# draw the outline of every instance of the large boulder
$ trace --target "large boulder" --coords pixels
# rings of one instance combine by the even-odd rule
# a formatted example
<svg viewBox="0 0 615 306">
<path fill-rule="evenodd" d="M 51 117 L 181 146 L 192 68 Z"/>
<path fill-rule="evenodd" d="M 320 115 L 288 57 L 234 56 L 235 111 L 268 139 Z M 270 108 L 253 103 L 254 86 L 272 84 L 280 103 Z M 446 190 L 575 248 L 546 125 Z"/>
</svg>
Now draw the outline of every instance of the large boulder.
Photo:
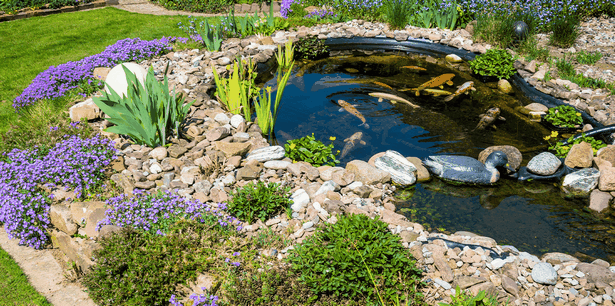
<svg viewBox="0 0 615 306">
<path fill-rule="evenodd" d="M 368 164 L 367 162 L 359 160 L 354 160 L 346 164 L 346 170 L 355 174 L 355 180 L 361 182 L 365 184 L 371 185 L 379 183 L 385 183 L 390 181 L 391 177 L 389 173 L 385 171 L 380 170 Z"/>
<path fill-rule="evenodd" d="M 581 142 L 581 143 L 573 145 L 570 150 L 565 160 L 565 165 L 572 168 L 586 168 L 592 166 L 593 156 L 593 152 L 591 144 L 585 142 Z"/>
<path fill-rule="evenodd" d="M 537 283 L 547 285 L 554 285 L 557 283 L 558 275 L 556 271 L 550 263 L 542 262 L 534 265 L 532 269 L 531 275 L 533 280 Z"/>
<path fill-rule="evenodd" d="M 585 168 L 570 174 L 566 175 L 563 180 L 562 187 L 565 192 L 571 193 L 575 195 L 579 195 L 584 196 L 589 194 L 598 184 L 600 176 L 600 171 L 594 168 Z"/>
<path fill-rule="evenodd" d="M 226 157 L 235 156 L 242 156 L 248 152 L 252 144 L 246 142 L 242 143 L 236 142 L 232 143 L 223 141 L 216 141 L 214 144 L 216 150 L 218 150 L 224 153 Z"/>
<path fill-rule="evenodd" d="M 601 282 L 605 284 L 608 284 L 615 281 L 615 273 L 611 272 L 608 268 L 603 267 L 603 266 L 591 263 L 579 263 L 576 267 L 577 270 L 582 272 L 586 274 L 588 281 L 594 283 Z"/>
<path fill-rule="evenodd" d="M 591 192 L 590 197 L 590 203 L 589 207 L 590 209 L 599 213 L 603 212 L 603 211 L 609 207 L 609 204 L 612 198 L 611 194 L 610 193 L 601 191 L 597 189 L 596 189 Z"/>
<path fill-rule="evenodd" d="M 396 151 L 389 150 L 382 156 L 377 158 L 374 163 L 376 168 L 385 171 L 389 173 L 393 182 L 403 186 L 413 185 L 416 181 L 416 177 L 415 173 L 417 169 L 413 164 L 409 162 L 406 158 Z"/>
<path fill-rule="evenodd" d="M 147 74 L 147 70 L 138 64 L 136 63 L 129 62 L 120 64 L 112 68 L 109 72 L 106 78 L 106 84 L 104 90 L 110 94 L 109 88 L 113 89 L 118 95 L 122 96 L 128 94 L 128 84 L 125 73 L 122 67 L 123 65 L 125 67 L 133 73 L 141 84 L 145 84 Z"/>
</svg>

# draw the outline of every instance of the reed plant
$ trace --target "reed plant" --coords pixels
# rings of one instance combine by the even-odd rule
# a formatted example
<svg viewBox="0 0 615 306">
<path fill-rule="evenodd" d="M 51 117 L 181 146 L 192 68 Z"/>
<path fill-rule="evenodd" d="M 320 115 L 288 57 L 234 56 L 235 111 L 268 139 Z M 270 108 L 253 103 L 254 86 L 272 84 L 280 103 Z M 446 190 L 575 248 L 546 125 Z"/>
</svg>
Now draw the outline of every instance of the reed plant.
<svg viewBox="0 0 615 306">
<path fill-rule="evenodd" d="M 231 65 L 232 72 L 230 78 L 225 79 L 221 78 L 214 65 L 213 67 L 214 77 L 217 89 L 215 94 L 221 103 L 226 107 L 228 111 L 234 114 L 238 114 L 242 112 L 246 120 L 250 120 L 252 116 L 251 107 L 251 101 L 258 93 L 258 88 L 254 82 L 257 74 L 255 71 L 255 64 L 250 58 L 246 62 L 246 67 L 242 66 L 244 62 L 238 59 Z"/>
<path fill-rule="evenodd" d="M 284 48 L 283 49 L 281 45 L 278 45 L 278 51 L 276 55 L 277 63 L 278 63 L 278 67 L 282 67 L 282 70 L 286 70 L 290 67 L 293 62 L 294 54 L 294 49 L 293 42 L 289 39 L 286 43 Z"/>
<path fill-rule="evenodd" d="M 384 5 L 386 16 L 385 14 L 386 18 L 392 29 L 403 29 L 408 24 L 409 18 L 409 14 L 411 7 L 408 0 L 390 0 Z"/>
<path fill-rule="evenodd" d="M 263 134 L 272 135 L 278 115 L 279 105 L 281 101 L 283 93 L 291 73 L 294 65 L 294 61 L 292 61 L 285 73 L 280 65 L 278 66 L 277 73 L 277 87 L 275 99 L 273 106 L 273 112 L 271 109 L 272 103 L 271 94 L 272 90 L 271 87 L 267 87 L 260 93 L 259 98 L 254 101 L 254 104 L 259 126 Z"/>
</svg>

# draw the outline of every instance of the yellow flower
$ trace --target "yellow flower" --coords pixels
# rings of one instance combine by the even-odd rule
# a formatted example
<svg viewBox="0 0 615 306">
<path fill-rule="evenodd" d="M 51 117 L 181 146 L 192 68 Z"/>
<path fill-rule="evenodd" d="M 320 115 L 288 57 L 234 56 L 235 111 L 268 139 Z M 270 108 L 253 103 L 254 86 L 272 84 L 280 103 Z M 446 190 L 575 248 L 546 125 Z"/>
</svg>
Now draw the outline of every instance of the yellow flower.
<svg viewBox="0 0 615 306">
<path fill-rule="evenodd" d="M 542 139 L 547 140 L 548 140 L 552 137 L 550 136 L 546 136 Z"/>
<path fill-rule="evenodd" d="M 581 116 L 581 113 L 577 112 L 576 115 L 577 116 Z"/>
<path fill-rule="evenodd" d="M 556 131 L 552 131 L 551 133 L 551 137 L 557 137 L 558 136 L 558 132 Z"/>
<path fill-rule="evenodd" d="M 340 153 L 340 150 L 337 150 L 337 153 Z"/>
<path fill-rule="evenodd" d="M 266 87 L 267 92 L 270 93 L 271 93 L 272 89 L 272 88 L 273 87 L 270 86 Z"/>
<path fill-rule="evenodd" d="M 336 140 L 336 137 L 332 136 L 328 139 L 330 139 L 332 141 Z"/>
<path fill-rule="evenodd" d="M 295 148 L 296 146 L 296 144 L 295 143 L 291 143 L 293 144 L 289 144 L 291 145 L 289 146 L 291 150 Z"/>
</svg>

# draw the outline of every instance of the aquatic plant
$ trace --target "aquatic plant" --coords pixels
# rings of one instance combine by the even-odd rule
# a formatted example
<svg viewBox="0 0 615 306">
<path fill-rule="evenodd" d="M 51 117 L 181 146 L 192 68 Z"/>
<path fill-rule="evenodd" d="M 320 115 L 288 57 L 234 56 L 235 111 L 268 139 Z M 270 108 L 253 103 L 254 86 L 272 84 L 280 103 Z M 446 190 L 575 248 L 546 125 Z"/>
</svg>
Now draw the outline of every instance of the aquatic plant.
<svg viewBox="0 0 615 306">
<path fill-rule="evenodd" d="M 36 76 L 30 85 L 17 97 L 13 100 L 13 107 L 17 111 L 38 101 L 44 99 L 52 99 L 64 96 L 70 91 L 78 88 L 85 83 L 90 83 L 94 80 L 93 72 L 95 67 L 112 67 L 122 62 L 135 61 L 139 61 L 159 55 L 172 50 L 171 44 L 176 41 L 186 43 L 187 38 L 169 37 L 162 37 L 164 38 L 148 41 L 137 38 L 129 38 L 117 41 L 115 44 L 109 46 L 102 52 L 98 54 L 90 56 L 78 61 L 69 62 L 55 66 L 50 67 Z"/>
<path fill-rule="evenodd" d="M 543 137 L 550 143 L 549 150 L 554 150 L 557 157 L 564 158 L 566 157 L 573 145 L 578 144 L 585 142 L 591 145 L 594 155 L 600 149 L 607 146 L 601 140 L 597 140 L 591 136 L 587 136 L 583 133 L 581 137 L 574 139 L 574 135 L 567 139 L 567 144 L 565 145 L 560 141 L 551 144 L 551 139 L 557 140 L 557 138 L 559 135 L 557 131 L 552 131 L 550 135 Z"/>
<path fill-rule="evenodd" d="M 308 35 L 304 37 L 299 39 L 295 44 L 295 59 L 308 59 L 312 60 L 319 59 L 328 55 L 329 53 L 329 48 L 325 45 L 324 40 L 320 40 L 317 36 L 313 35 Z"/>
<path fill-rule="evenodd" d="M 558 127 L 569 128 L 573 128 L 582 124 L 583 120 L 581 114 L 574 107 L 567 105 L 561 105 L 556 107 L 550 108 L 544 118 L 548 122 Z"/>
<path fill-rule="evenodd" d="M 279 106 L 286 86 L 289 78 L 292 72 L 294 61 L 292 61 L 285 72 L 282 66 L 278 66 L 277 71 L 277 85 L 278 87 L 276 91 L 275 101 L 273 105 L 273 112 L 271 109 L 272 104 L 271 93 L 272 89 L 269 87 L 263 89 L 258 98 L 254 102 L 258 125 L 263 133 L 270 136 L 274 130 L 278 115 Z"/>
<path fill-rule="evenodd" d="M 334 166 L 340 162 L 336 157 L 340 152 L 333 153 L 334 146 L 333 142 L 328 145 L 324 145 L 324 143 L 316 139 L 312 132 L 312 136 L 308 135 L 298 139 L 288 140 L 286 144 L 284 145 L 287 157 L 291 158 L 293 162 L 300 161 L 304 161 L 318 167 L 324 165 Z M 331 142 L 335 140 L 335 137 L 330 137 Z"/>
<path fill-rule="evenodd" d="M 492 76 L 497 77 L 500 79 L 508 79 L 517 72 L 513 65 L 515 58 L 505 50 L 497 49 L 489 49 L 486 53 L 475 57 L 475 59 L 469 62 L 471 68 L 474 73 L 484 76 Z"/>
<path fill-rule="evenodd" d="M 238 59 L 226 69 L 232 69 L 231 77 L 222 79 L 213 64 L 212 66 L 216 88 L 215 95 L 230 113 L 236 114 L 243 113 L 246 120 L 251 120 L 251 100 L 258 95 L 258 87 L 254 84 L 257 74 L 254 63 L 250 57 L 246 62 Z M 243 66 L 245 62 L 246 67 Z"/>
</svg>

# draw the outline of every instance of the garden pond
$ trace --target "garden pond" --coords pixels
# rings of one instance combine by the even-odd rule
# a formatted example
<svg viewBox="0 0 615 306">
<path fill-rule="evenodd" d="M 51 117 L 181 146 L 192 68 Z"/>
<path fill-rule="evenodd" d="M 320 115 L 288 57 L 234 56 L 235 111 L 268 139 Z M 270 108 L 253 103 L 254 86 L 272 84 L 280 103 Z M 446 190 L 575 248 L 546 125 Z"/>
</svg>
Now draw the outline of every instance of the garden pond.
<svg viewBox="0 0 615 306">
<path fill-rule="evenodd" d="M 314 61 L 297 62 L 288 83 L 280 106 L 273 143 L 283 144 L 288 140 L 312 134 L 326 144 L 333 142 L 335 150 L 346 151 L 338 156 L 342 166 L 354 159 L 368 160 L 374 154 L 388 150 L 395 150 L 405 156 L 413 156 L 423 159 L 429 155 L 444 154 L 466 155 L 476 158 L 483 149 L 496 145 L 513 145 L 522 152 L 524 165 L 534 156 L 547 149 L 548 143 L 542 138 L 551 132 L 539 123 L 533 122 L 515 109 L 530 102 L 519 92 L 504 94 L 497 90 L 497 81 L 473 78 L 467 63 L 452 64 L 440 59 L 404 53 L 382 53 L 371 51 L 337 51 L 328 58 Z M 612 216 L 596 216 L 586 209 L 588 199 L 567 199 L 554 182 L 519 182 L 513 179 L 502 178 L 495 187 L 452 186 L 432 177 L 430 181 L 397 191 L 397 209 L 412 221 L 424 224 L 428 230 L 449 232 L 466 231 L 494 238 L 501 245 L 511 244 L 523 251 L 538 254 L 549 252 L 566 252 L 580 257 L 589 256 L 615 261 L 615 223 Z M 436 77 L 453 73 L 452 85 L 446 83 L 432 88 L 431 92 L 420 91 L 418 97 L 413 89 Z M 500 108 L 500 118 L 484 129 L 479 125 L 480 115 L 494 107 Z M 447 93 L 437 92 L 441 90 L 453 93 L 466 81 L 473 81 L 475 91 L 457 96 L 446 102 Z M 352 137 L 360 137 L 362 141 L 352 148 L 344 140 Z M 264 72 L 258 78 L 265 80 L 273 77 L 270 72 Z M 263 85 L 277 87 L 274 78 Z M 380 100 L 381 93 L 395 96 Z"/>
</svg>

